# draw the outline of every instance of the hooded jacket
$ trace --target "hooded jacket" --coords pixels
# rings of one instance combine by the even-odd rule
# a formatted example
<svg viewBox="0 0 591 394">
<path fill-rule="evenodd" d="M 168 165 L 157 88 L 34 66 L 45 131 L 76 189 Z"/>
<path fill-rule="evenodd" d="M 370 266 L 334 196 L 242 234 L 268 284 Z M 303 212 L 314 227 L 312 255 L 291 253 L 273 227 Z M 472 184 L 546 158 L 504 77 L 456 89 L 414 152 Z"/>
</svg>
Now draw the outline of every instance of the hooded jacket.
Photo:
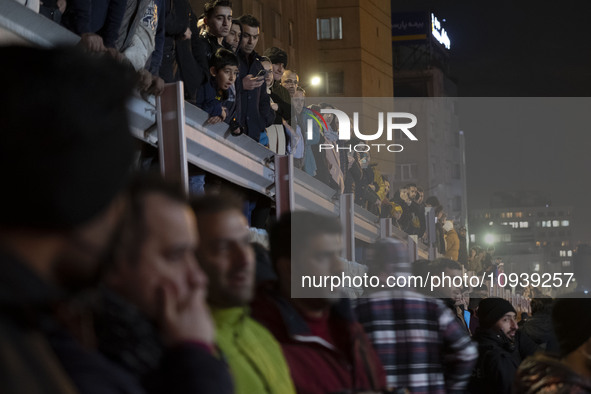
<svg viewBox="0 0 591 394">
<path fill-rule="evenodd" d="M 381 391 L 386 385 L 386 377 L 381 363 L 362 327 L 354 318 L 347 298 L 330 308 L 328 320 L 330 327 L 339 327 L 330 331 L 338 347 L 311 332 L 310 327 L 298 310 L 286 299 L 280 296 L 276 290 L 262 286 L 259 290 L 253 306 L 253 316 L 268 328 L 281 345 L 291 371 L 291 375 L 298 393 L 340 393 L 360 391 Z"/>
</svg>

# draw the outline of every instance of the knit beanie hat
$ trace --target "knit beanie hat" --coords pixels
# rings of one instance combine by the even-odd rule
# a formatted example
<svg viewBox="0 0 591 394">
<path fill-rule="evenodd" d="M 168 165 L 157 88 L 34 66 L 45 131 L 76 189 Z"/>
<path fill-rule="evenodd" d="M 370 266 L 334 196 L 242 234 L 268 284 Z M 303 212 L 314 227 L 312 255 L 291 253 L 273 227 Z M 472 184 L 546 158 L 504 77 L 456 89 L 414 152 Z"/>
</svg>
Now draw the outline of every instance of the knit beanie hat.
<svg viewBox="0 0 591 394">
<path fill-rule="evenodd" d="M 501 298 L 484 298 L 479 304 L 478 312 L 477 312 L 480 324 L 483 329 L 487 329 L 492 327 L 495 323 L 507 313 L 512 312 L 516 313 L 515 309 L 510 302 L 505 300 Z"/>
<path fill-rule="evenodd" d="M 266 49 L 263 55 L 269 58 L 270 59 L 272 64 L 283 64 L 285 69 L 286 68 L 287 68 L 288 61 L 288 57 L 286 52 L 280 48 L 274 47 L 273 47 Z"/>
<path fill-rule="evenodd" d="M 0 114 L 2 138 L 0 145 L 0 177 L 3 189 L 0 195 L 0 225 L 7 227 L 25 227 L 41 229 L 71 229 L 90 220 L 104 210 L 125 185 L 133 159 L 133 143 L 128 124 L 127 103 L 135 83 L 133 71 L 104 56 L 92 56 L 74 48 L 42 49 L 23 47 L 0 47 L 3 71 L 0 77 Z"/>
<path fill-rule="evenodd" d="M 561 298 L 556 301 L 552 314 L 552 319 L 555 333 L 559 343 L 561 356 L 565 356 L 575 350 L 591 337 L 591 297 L 581 292 L 570 294 L 568 298 Z"/>
</svg>

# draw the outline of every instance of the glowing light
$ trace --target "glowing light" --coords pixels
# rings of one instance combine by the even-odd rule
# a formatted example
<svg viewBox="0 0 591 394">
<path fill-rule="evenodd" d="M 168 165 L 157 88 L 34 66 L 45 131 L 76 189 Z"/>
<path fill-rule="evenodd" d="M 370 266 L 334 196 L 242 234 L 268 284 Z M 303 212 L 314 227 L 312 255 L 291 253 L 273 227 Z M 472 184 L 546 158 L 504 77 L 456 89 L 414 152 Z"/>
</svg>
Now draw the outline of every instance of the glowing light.
<svg viewBox="0 0 591 394">
<path fill-rule="evenodd" d="M 314 86 L 318 86 L 320 85 L 322 81 L 320 77 L 318 76 L 313 76 L 311 80 L 311 85 Z"/>
<path fill-rule="evenodd" d="M 496 241 L 496 236 L 493 234 L 486 234 L 484 237 L 484 242 L 491 245 L 495 243 Z"/>
</svg>

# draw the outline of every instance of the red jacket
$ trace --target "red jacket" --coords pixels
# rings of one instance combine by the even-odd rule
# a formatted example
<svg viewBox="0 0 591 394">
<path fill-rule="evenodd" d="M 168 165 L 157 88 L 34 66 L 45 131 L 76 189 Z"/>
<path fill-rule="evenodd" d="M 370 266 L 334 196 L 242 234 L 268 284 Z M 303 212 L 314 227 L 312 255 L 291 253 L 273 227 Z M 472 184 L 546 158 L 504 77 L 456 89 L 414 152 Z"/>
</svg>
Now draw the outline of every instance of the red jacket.
<svg viewBox="0 0 591 394">
<path fill-rule="evenodd" d="M 270 331 L 281 345 L 286 359 L 291 371 L 291 375 L 298 393 L 332 393 L 374 390 L 379 391 L 386 387 L 385 372 L 361 325 L 355 320 L 348 299 L 344 299 L 330 309 L 329 324 L 333 341 L 338 344 L 338 349 L 320 337 L 311 334 L 307 323 L 289 301 L 279 296 L 275 292 L 261 289 L 252 305 L 252 316 Z"/>
</svg>

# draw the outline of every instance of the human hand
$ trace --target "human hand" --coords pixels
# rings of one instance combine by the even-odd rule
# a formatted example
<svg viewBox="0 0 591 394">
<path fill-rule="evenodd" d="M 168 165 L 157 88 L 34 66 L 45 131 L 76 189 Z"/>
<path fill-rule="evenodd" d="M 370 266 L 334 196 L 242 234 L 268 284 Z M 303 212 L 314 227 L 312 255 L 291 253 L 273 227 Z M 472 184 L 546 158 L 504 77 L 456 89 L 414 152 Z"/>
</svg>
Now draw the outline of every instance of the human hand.
<svg viewBox="0 0 591 394">
<path fill-rule="evenodd" d="M 185 299 L 181 300 L 178 293 L 172 284 L 168 283 L 162 285 L 160 289 L 160 307 L 161 317 L 160 321 L 164 341 L 169 347 L 179 343 L 190 341 L 201 342 L 209 345 L 213 345 L 215 340 L 215 328 L 212 316 L 206 302 L 207 288 L 207 280 L 203 279 L 200 284 L 195 285 Z M 200 274 L 204 277 L 204 273 Z"/>
<path fill-rule="evenodd" d="M 222 117 L 220 116 L 213 116 L 215 117 L 211 117 L 205 122 L 206 126 L 208 124 L 216 124 L 223 121 Z"/>
<path fill-rule="evenodd" d="M 245 90 L 253 90 L 261 86 L 264 82 L 264 77 L 255 77 L 251 74 L 247 74 L 242 80 L 243 88 Z"/>
<path fill-rule="evenodd" d="M 188 27 L 184 33 L 183 32 L 182 40 L 187 40 L 191 39 L 191 35 L 192 35 L 190 28 Z"/>
<path fill-rule="evenodd" d="M 101 52 L 106 51 L 106 47 L 104 45 L 102 37 L 96 34 L 92 33 L 81 33 L 81 39 L 79 43 L 84 48 L 89 51 L 94 52 Z"/>
<path fill-rule="evenodd" d="M 59 11 L 63 14 L 66 8 L 67 4 L 66 0 L 57 0 L 56 4 Z"/>
</svg>

